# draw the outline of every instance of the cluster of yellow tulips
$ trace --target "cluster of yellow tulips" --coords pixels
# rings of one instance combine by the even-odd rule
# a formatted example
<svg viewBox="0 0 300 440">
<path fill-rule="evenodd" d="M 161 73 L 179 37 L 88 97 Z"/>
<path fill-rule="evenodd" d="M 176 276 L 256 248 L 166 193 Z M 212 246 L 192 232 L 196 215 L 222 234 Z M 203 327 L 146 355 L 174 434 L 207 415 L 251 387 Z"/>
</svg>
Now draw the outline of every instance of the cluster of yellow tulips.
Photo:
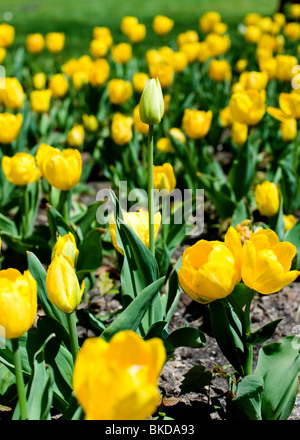
<svg viewBox="0 0 300 440">
<path fill-rule="evenodd" d="M 300 117 L 300 85 L 297 80 L 300 51 L 300 5 L 293 4 L 283 13 L 266 16 L 250 12 L 239 25 L 236 35 L 216 11 L 206 12 L 184 32 L 176 33 L 176 22 L 168 16 L 155 15 L 150 29 L 135 16 L 125 16 L 120 23 L 121 38 L 117 39 L 105 25 L 91 28 L 91 41 L 84 54 L 67 60 L 63 54 L 69 38 L 63 32 L 31 33 L 21 47 L 16 47 L 14 26 L 0 23 L 0 61 L 7 74 L 0 92 L 0 132 L 1 154 L 0 193 L 0 234 L 2 242 L 0 280 L 0 382 L 9 376 L 9 383 L 17 387 L 18 398 L 4 386 L 2 400 L 11 412 L 12 419 L 51 419 L 55 410 L 64 419 L 131 420 L 163 417 L 158 409 L 162 399 L 158 384 L 162 368 L 179 346 L 202 348 L 205 344 L 205 333 L 187 325 L 170 333 L 168 329 L 182 292 L 209 308 L 212 328 L 219 347 L 235 371 L 230 397 L 247 418 L 262 419 L 288 418 L 295 400 L 299 373 L 299 350 L 288 335 L 278 347 L 270 343 L 266 352 L 262 349 L 257 366 L 253 369 L 253 345 L 264 343 L 274 334 L 278 321 L 274 321 L 252 333 L 250 311 L 254 295 L 269 295 L 296 281 L 300 274 L 300 157 L 298 125 Z M 95 284 L 105 255 L 120 274 L 119 296 L 121 307 L 115 319 L 100 319 L 89 311 L 89 295 Z M 188 243 L 187 216 L 176 216 L 188 209 L 186 199 L 171 200 L 175 190 L 192 192 L 189 215 L 198 211 L 196 189 L 204 190 L 206 202 L 203 207 L 208 239 L 197 238 L 192 245 L 186 247 L 179 261 L 174 260 L 175 252 Z M 90 186 L 94 180 L 107 184 L 113 209 L 99 227 L 98 211 L 104 204 Z M 124 211 L 114 192 L 124 180 L 127 184 L 127 207 Z M 281 389 L 276 386 L 278 378 L 274 371 L 283 371 L 292 365 Z M 94 337 L 78 340 L 77 325 L 93 331 Z M 209 240 L 212 224 L 220 224 L 218 240 Z M 132 190 L 141 197 L 138 208 L 128 194 Z M 198 379 L 192 371 L 186 375 L 187 382 Z M 94 196 L 95 202 L 84 203 L 86 194 Z M 149 48 L 152 35 L 159 44 Z M 53 61 L 43 66 L 44 56 Z"/>
</svg>

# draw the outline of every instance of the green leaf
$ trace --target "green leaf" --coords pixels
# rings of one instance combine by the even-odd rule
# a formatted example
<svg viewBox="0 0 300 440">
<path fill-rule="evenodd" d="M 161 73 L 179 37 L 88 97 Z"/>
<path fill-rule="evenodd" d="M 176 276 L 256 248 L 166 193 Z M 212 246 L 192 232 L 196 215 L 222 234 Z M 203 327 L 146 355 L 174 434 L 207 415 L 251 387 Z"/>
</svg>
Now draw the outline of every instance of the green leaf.
<svg viewBox="0 0 300 440">
<path fill-rule="evenodd" d="M 16 226 L 14 221 L 5 216 L 1 213 L 0 214 L 0 231 L 1 235 L 4 231 L 7 235 L 10 235 L 14 237 L 18 237 L 19 234 Z"/>
<path fill-rule="evenodd" d="M 281 319 L 278 319 L 268 323 L 255 332 L 248 335 L 247 334 L 246 341 L 247 343 L 253 345 L 261 344 L 265 342 L 272 337 L 275 331 L 277 326 L 281 320 L 284 318 L 279 318 Z"/>
<path fill-rule="evenodd" d="M 101 337 L 108 341 L 111 339 L 114 334 L 118 332 L 126 329 L 137 330 L 144 315 L 149 308 L 155 296 L 159 291 L 162 287 L 164 283 L 164 276 L 151 284 L 144 289 L 139 294 L 127 307 L 123 312 L 119 314 L 111 324 L 106 328 L 101 335 Z"/>
<path fill-rule="evenodd" d="M 236 396 L 233 400 L 238 406 L 244 412 L 248 419 L 253 420 L 262 420 L 261 412 L 262 394 L 264 385 L 264 381 L 261 377 L 253 375 L 246 375 L 238 384 Z"/>
<path fill-rule="evenodd" d="M 49 223 L 49 226 L 61 236 L 63 236 L 71 232 L 74 236 L 77 243 L 78 244 L 80 240 L 77 231 L 69 224 L 66 221 L 63 217 L 53 206 L 49 205 L 48 209 L 47 210 L 47 215 Z"/>
<path fill-rule="evenodd" d="M 284 240 L 289 242 L 293 244 L 296 248 L 296 255 L 292 263 L 293 269 L 299 270 L 300 268 L 300 221 L 299 221 L 288 231 L 287 231 L 284 237 Z"/>
<path fill-rule="evenodd" d="M 96 335 L 100 335 L 106 328 L 104 324 L 86 309 L 78 309 L 76 312 L 77 319 L 78 321 L 78 325 L 83 327 L 83 328 L 92 330 Z"/>
<path fill-rule="evenodd" d="M 212 372 L 205 369 L 204 365 L 196 365 L 190 369 L 187 373 L 183 375 L 184 379 L 180 386 L 181 391 L 180 394 L 185 394 L 191 392 L 198 392 L 207 394 L 207 390 L 205 390 L 205 387 L 211 385 L 212 381 Z"/>
<path fill-rule="evenodd" d="M 201 348 L 205 346 L 206 339 L 205 334 L 198 329 L 186 326 L 175 330 L 166 337 L 164 341 L 165 343 L 168 355 L 172 354 L 176 348 L 182 347 Z"/>
<path fill-rule="evenodd" d="M 248 219 L 250 214 L 247 206 L 244 199 L 242 198 L 238 203 L 233 213 L 231 221 L 231 225 L 235 227 L 238 224 L 242 222 L 246 219 Z"/>
<path fill-rule="evenodd" d="M 299 382 L 298 376 L 300 372 L 300 345 L 298 336 L 288 336 L 281 341 L 266 345 L 260 349 L 258 356 L 257 365 L 254 374 L 264 380 L 264 386 L 262 394 L 262 418 L 268 420 L 286 419 L 289 415 L 295 402 L 296 398 L 297 389 Z"/>
<path fill-rule="evenodd" d="M 84 270 L 95 271 L 100 267 L 102 263 L 102 254 L 101 233 L 98 229 L 94 229 L 85 234 L 83 239 L 80 243 L 78 248 L 79 254 L 77 263 L 76 268 L 79 271 L 86 271 Z"/>
</svg>

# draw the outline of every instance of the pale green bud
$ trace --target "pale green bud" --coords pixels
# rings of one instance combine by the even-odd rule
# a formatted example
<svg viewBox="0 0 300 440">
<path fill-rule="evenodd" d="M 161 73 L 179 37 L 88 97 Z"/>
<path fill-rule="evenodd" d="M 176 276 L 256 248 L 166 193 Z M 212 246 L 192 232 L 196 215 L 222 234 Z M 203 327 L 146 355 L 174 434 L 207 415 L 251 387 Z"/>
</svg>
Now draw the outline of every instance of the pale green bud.
<svg viewBox="0 0 300 440">
<path fill-rule="evenodd" d="M 141 98 L 139 105 L 139 109 L 141 121 L 149 125 L 159 124 L 164 114 L 164 101 L 161 86 L 158 78 L 155 79 L 151 79 L 147 82 L 143 92 Z"/>
</svg>

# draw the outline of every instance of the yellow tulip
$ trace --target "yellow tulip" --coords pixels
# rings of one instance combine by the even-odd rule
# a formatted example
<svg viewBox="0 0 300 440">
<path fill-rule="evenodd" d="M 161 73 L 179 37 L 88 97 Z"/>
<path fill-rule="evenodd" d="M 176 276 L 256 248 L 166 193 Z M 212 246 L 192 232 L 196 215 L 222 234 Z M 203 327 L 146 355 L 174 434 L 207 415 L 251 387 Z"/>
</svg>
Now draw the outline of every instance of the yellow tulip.
<svg viewBox="0 0 300 440">
<path fill-rule="evenodd" d="M 162 15 L 156 15 L 152 23 L 152 27 L 154 31 L 157 35 L 162 36 L 167 35 L 172 29 L 174 25 L 174 20 L 173 20 L 166 16 Z"/>
<path fill-rule="evenodd" d="M 137 212 L 123 212 L 123 220 L 137 235 L 145 245 L 145 246 L 149 247 L 149 219 L 148 212 L 141 210 Z M 109 229 L 112 243 L 116 250 L 123 255 L 123 249 L 121 249 L 117 243 L 117 234 L 114 213 L 112 213 L 109 222 Z M 156 240 L 161 222 L 161 213 L 157 212 L 154 216 L 154 235 Z"/>
<path fill-rule="evenodd" d="M 262 32 L 260 28 L 256 25 L 248 25 L 245 32 L 244 37 L 246 42 L 251 44 L 255 44 L 258 43 L 261 38 Z"/>
<path fill-rule="evenodd" d="M 2 161 L 2 168 L 6 179 L 15 185 L 26 185 L 37 180 L 41 177 L 41 173 L 37 166 L 35 158 L 29 153 L 18 152 L 13 157 L 3 156 Z"/>
<path fill-rule="evenodd" d="M 37 311 L 37 283 L 28 270 L 25 271 L 23 275 L 16 269 L 12 268 L 0 271 L 0 328 L 2 328 L 4 337 L 10 339 L 19 338 L 30 329 L 34 322 Z"/>
<path fill-rule="evenodd" d="M 115 334 L 109 343 L 100 338 L 90 338 L 85 340 L 80 351 L 77 356 L 74 367 L 73 386 L 76 397 L 84 412 L 86 420 L 144 420 L 148 418 L 155 412 L 160 401 L 160 396 L 158 388 L 158 381 L 160 373 L 166 360 L 166 352 L 162 341 L 158 338 L 153 338 L 146 341 L 131 330 L 126 330 Z"/>
<path fill-rule="evenodd" d="M 0 101 L 5 105 L 6 109 L 15 110 L 19 110 L 23 105 L 25 97 L 24 91 L 22 86 L 18 79 L 14 77 L 6 77 L 5 80 L 5 88 L 0 89 Z"/>
<path fill-rule="evenodd" d="M 197 42 L 199 41 L 199 37 L 198 33 L 194 30 L 187 30 L 187 31 L 180 33 L 177 38 L 177 45 L 179 48 L 179 50 L 181 46 L 186 43 L 192 43 Z"/>
<path fill-rule="evenodd" d="M 135 72 L 132 78 L 133 87 L 135 92 L 139 94 L 141 94 L 143 91 L 149 79 L 150 79 L 148 74 L 143 72 Z"/>
<path fill-rule="evenodd" d="M 141 23 L 138 23 L 131 27 L 131 28 L 127 35 L 129 39 L 132 43 L 139 43 L 145 39 L 146 35 L 146 27 L 145 25 Z"/>
<path fill-rule="evenodd" d="M 278 212 L 280 203 L 279 198 L 279 194 L 277 186 L 272 182 L 266 180 L 260 184 L 257 185 L 255 189 L 255 198 L 258 209 L 261 215 L 269 217 L 273 216 Z"/>
<path fill-rule="evenodd" d="M 126 103 L 131 98 L 132 94 L 132 85 L 130 81 L 128 81 L 118 78 L 114 78 L 109 81 L 107 85 L 108 89 L 108 95 L 110 102 L 114 104 L 119 105 Z"/>
<path fill-rule="evenodd" d="M 122 19 L 121 23 L 120 28 L 122 32 L 123 33 L 128 36 L 132 27 L 133 26 L 139 23 L 137 17 L 133 16 L 124 16 Z"/>
<path fill-rule="evenodd" d="M 156 146 L 160 151 L 165 152 L 169 152 L 174 153 L 175 151 L 172 144 L 170 137 L 170 135 L 172 136 L 180 142 L 184 144 L 185 142 L 186 144 L 186 138 L 184 134 L 180 129 L 176 127 L 172 127 L 168 132 L 166 137 L 163 137 L 157 140 Z"/>
<path fill-rule="evenodd" d="M 251 71 L 247 72 L 244 72 L 240 75 L 239 82 L 241 84 L 242 88 L 246 90 L 251 89 L 261 90 L 266 88 L 268 81 L 268 76 L 266 72 L 262 72 Z"/>
<path fill-rule="evenodd" d="M 81 90 L 83 86 L 89 82 L 89 71 L 82 70 L 82 71 L 75 71 L 72 77 L 72 83 L 75 89 L 77 90 Z"/>
<path fill-rule="evenodd" d="M 84 128 L 90 132 L 95 132 L 98 130 L 99 124 L 97 118 L 95 117 L 97 116 L 84 114 L 82 118 L 83 122 Z"/>
<path fill-rule="evenodd" d="M 114 62 L 116 63 L 125 64 L 132 58 L 132 46 L 128 43 L 123 43 L 125 42 L 112 46 L 111 50 L 111 54 Z"/>
<path fill-rule="evenodd" d="M 208 11 L 201 16 L 199 20 L 199 26 L 200 30 L 204 33 L 208 33 L 212 31 L 213 31 L 215 25 L 221 22 L 221 17 L 219 13 L 214 11 Z"/>
<path fill-rule="evenodd" d="M 298 20 L 300 17 L 300 4 L 296 3 L 295 4 L 291 4 L 289 8 L 289 13 L 290 17 L 296 20 Z"/>
<path fill-rule="evenodd" d="M 261 72 L 266 72 L 267 75 L 269 80 L 276 78 L 277 74 L 277 65 L 278 65 L 277 61 L 275 57 L 270 57 L 264 58 L 266 57 L 260 57 L 258 60 L 258 62 L 259 68 Z"/>
<path fill-rule="evenodd" d="M 300 36 L 300 24 L 296 22 L 290 22 L 286 24 L 283 30 L 285 36 L 292 42 L 299 40 Z"/>
<path fill-rule="evenodd" d="M 49 88 L 45 90 L 35 90 L 31 92 L 30 97 L 31 110 L 34 112 L 39 113 L 45 113 L 49 111 L 52 94 L 52 92 Z"/>
<path fill-rule="evenodd" d="M 38 149 L 36 159 L 43 176 L 48 182 L 52 186 L 60 190 L 65 191 L 69 190 L 76 186 L 80 179 L 82 171 L 82 160 L 80 152 L 76 149 L 70 148 L 64 149 L 62 152 L 58 149 L 45 144 L 41 144 Z"/>
<path fill-rule="evenodd" d="M 262 18 L 261 14 L 253 12 L 252 13 L 248 13 L 244 18 L 244 22 L 247 26 L 250 25 L 258 25 L 260 22 Z"/>
<path fill-rule="evenodd" d="M 47 78 L 46 74 L 42 72 L 39 72 L 33 76 L 33 84 L 35 89 L 40 90 L 44 88 L 46 84 Z"/>
<path fill-rule="evenodd" d="M 5 48 L 1 47 L 0 48 L 0 62 L 1 64 L 4 60 L 6 56 L 7 52 L 7 50 Z"/>
<path fill-rule="evenodd" d="M 176 186 L 176 180 L 174 170 L 171 164 L 169 163 L 164 163 L 163 165 L 159 166 L 153 166 L 153 188 L 156 189 L 161 190 L 165 189 L 169 192 L 172 192 L 173 190 Z"/>
<path fill-rule="evenodd" d="M 184 292 L 197 302 L 204 304 L 226 297 L 232 292 L 235 286 L 240 280 L 240 276 L 237 264 L 233 254 L 225 244 L 219 241 L 214 241 L 200 240 L 194 245 L 186 249 L 183 254 L 182 261 L 182 267 L 178 270 L 179 282 Z"/>
<path fill-rule="evenodd" d="M 285 25 L 286 21 L 286 18 L 284 14 L 279 12 L 273 15 L 273 19 L 275 23 L 277 23 L 280 27 L 281 28 Z"/>
<path fill-rule="evenodd" d="M 150 64 L 149 69 L 151 79 L 158 78 L 162 89 L 165 89 L 171 86 L 173 82 L 174 78 L 174 70 L 172 64 L 166 63 L 152 63 L 154 64 Z"/>
<path fill-rule="evenodd" d="M 133 116 L 133 122 L 134 130 L 142 134 L 148 134 L 149 130 L 149 125 L 141 121 L 139 109 L 139 104 L 138 104 L 134 107 Z"/>
<path fill-rule="evenodd" d="M 279 54 L 275 56 L 277 63 L 276 78 L 281 81 L 285 81 L 286 82 L 291 81 L 294 75 L 292 72 L 293 68 L 294 67 L 298 65 L 298 62 L 297 57 L 289 55 L 283 54 Z"/>
<path fill-rule="evenodd" d="M 14 27 L 6 23 L 2 23 L 1 25 L 0 23 L 0 47 L 6 48 L 10 46 L 11 46 L 14 41 L 15 37 L 15 31 Z"/>
<path fill-rule="evenodd" d="M 204 41 L 208 44 L 208 48 L 212 55 L 213 56 L 217 57 L 222 55 L 226 53 L 229 49 L 231 45 L 231 41 L 229 35 L 220 35 L 216 33 L 209 33 Z"/>
<path fill-rule="evenodd" d="M 256 125 L 260 122 L 264 115 L 266 110 L 266 106 L 265 101 L 266 95 L 265 90 L 261 90 L 261 91 L 249 89 L 244 91 L 237 92 L 232 95 L 229 102 L 229 105 L 233 120 L 240 123 L 249 125 L 251 126 Z"/>
<path fill-rule="evenodd" d="M 104 58 L 100 58 L 96 60 L 95 61 L 91 66 L 89 73 L 89 78 L 90 84 L 94 87 L 102 86 L 105 83 L 109 76 L 110 71 L 110 67 L 108 61 Z"/>
<path fill-rule="evenodd" d="M 231 66 L 228 62 L 229 61 L 225 60 L 212 59 L 209 65 L 208 70 L 208 76 L 212 79 L 217 82 L 222 82 L 225 80 L 230 81 L 232 77 Z"/>
<path fill-rule="evenodd" d="M 67 144 L 71 147 L 80 147 L 84 143 L 85 135 L 84 127 L 80 124 L 77 124 L 73 126 L 69 132 L 67 138 Z"/>
<path fill-rule="evenodd" d="M 45 39 L 47 48 L 51 53 L 56 54 L 62 51 L 64 47 L 65 43 L 65 34 L 62 32 L 49 32 L 51 33 L 47 33 Z"/>
<path fill-rule="evenodd" d="M 248 125 L 237 122 L 233 122 L 231 129 L 231 137 L 234 143 L 238 145 L 238 146 L 242 146 L 246 141 L 248 136 Z"/>
<path fill-rule="evenodd" d="M 279 96 L 279 108 L 272 107 L 268 107 L 267 110 L 269 114 L 278 120 L 283 121 L 291 119 L 300 119 L 300 94 L 293 92 L 291 93 L 281 93 Z"/>
<path fill-rule="evenodd" d="M 188 63 L 188 58 L 186 53 L 182 51 L 172 52 L 171 62 L 174 72 L 178 73 L 181 72 L 187 67 Z"/>
<path fill-rule="evenodd" d="M 33 54 L 37 54 L 41 52 L 44 48 L 45 44 L 45 41 L 43 35 L 39 33 L 32 33 L 34 34 L 29 34 L 26 39 L 26 47 L 27 51 Z"/>
<path fill-rule="evenodd" d="M 232 125 L 233 121 L 230 108 L 229 106 L 228 106 L 223 109 L 220 109 L 219 112 L 219 120 L 222 126 L 225 127 L 229 127 Z"/>
<path fill-rule="evenodd" d="M 52 250 L 51 259 L 52 261 L 56 255 L 61 255 L 69 262 L 71 266 L 75 267 L 78 258 L 79 252 L 75 239 L 74 235 L 70 232 L 69 233 L 63 236 L 59 236 Z"/>
<path fill-rule="evenodd" d="M 18 136 L 22 124 L 23 118 L 21 113 L 20 115 L 20 113 L 16 115 L 9 113 L 0 113 L 0 143 L 4 144 L 8 144 L 14 141 Z"/>
<path fill-rule="evenodd" d="M 284 223 L 284 229 L 285 231 L 289 231 L 297 222 L 296 217 L 294 215 L 290 214 L 291 215 L 285 215 L 284 213 L 283 217 Z"/>
<path fill-rule="evenodd" d="M 72 313 L 77 308 L 80 303 L 84 289 L 84 281 L 81 288 L 73 266 L 62 254 L 58 255 L 55 255 L 48 268 L 46 279 L 46 287 L 50 301 L 62 311 L 68 314 Z"/>
<path fill-rule="evenodd" d="M 95 26 L 93 29 L 93 38 L 96 39 L 101 40 L 106 43 L 106 44 L 109 48 L 113 44 L 113 40 L 110 29 L 108 27 L 100 26 Z"/>
<path fill-rule="evenodd" d="M 68 80 L 64 74 L 59 73 L 54 75 L 50 78 L 48 85 L 48 87 L 52 92 L 54 98 L 63 98 L 66 94 L 68 90 L 69 86 Z"/>
<path fill-rule="evenodd" d="M 216 33 L 220 35 L 224 35 L 228 29 L 228 25 L 226 23 L 220 22 L 218 23 L 217 23 L 213 26 L 212 31 L 214 33 Z"/>
<path fill-rule="evenodd" d="M 190 64 L 198 60 L 199 54 L 201 50 L 202 46 L 202 43 L 198 42 L 193 42 L 189 43 L 185 43 L 180 46 L 180 52 L 184 54 L 187 60 L 187 63 Z"/>
<path fill-rule="evenodd" d="M 240 73 L 244 71 L 246 69 L 248 62 L 246 59 L 240 59 L 236 62 L 235 67 L 236 71 Z"/>
<path fill-rule="evenodd" d="M 212 118 L 212 111 L 202 111 L 195 109 L 185 109 L 182 121 L 182 127 L 185 133 L 192 139 L 197 139 L 205 137 L 209 131 L 211 126 Z"/>
<path fill-rule="evenodd" d="M 283 121 L 281 122 L 280 127 L 280 131 L 282 139 L 287 142 L 295 139 L 297 135 L 297 121 L 294 119 L 288 119 L 290 120 Z"/>
<path fill-rule="evenodd" d="M 90 42 L 89 50 L 92 55 L 94 58 L 98 58 L 106 56 L 107 53 L 109 48 L 107 42 L 99 39 L 95 39 Z"/>
<path fill-rule="evenodd" d="M 294 245 L 289 242 L 280 242 L 275 232 L 269 229 L 262 229 L 252 234 L 249 240 L 245 242 L 243 246 L 242 280 L 248 287 L 262 294 L 270 294 L 278 291 L 295 280 L 300 275 L 300 271 L 290 270 L 292 261 L 296 253 L 296 249 Z"/>
<path fill-rule="evenodd" d="M 112 120 L 111 129 L 111 136 L 114 142 L 117 144 L 122 146 L 128 143 L 129 143 L 133 136 L 132 129 L 133 122 L 133 118 L 132 117 L 128 117 L 120 113 L 115 113 L 113 116 Z"/>
</svg>

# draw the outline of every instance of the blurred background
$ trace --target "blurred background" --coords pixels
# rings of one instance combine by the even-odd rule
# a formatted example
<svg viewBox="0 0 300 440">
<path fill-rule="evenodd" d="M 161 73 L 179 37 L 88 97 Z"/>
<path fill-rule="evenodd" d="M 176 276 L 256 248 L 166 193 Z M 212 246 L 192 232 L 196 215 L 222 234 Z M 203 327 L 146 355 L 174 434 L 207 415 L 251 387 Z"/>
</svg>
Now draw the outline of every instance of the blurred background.
<svg viewBox="0 0 300 440">
<path fill-rule="evenodd" d="M 14 45 L 24 45 L 28 33 L 38 32 L 45 34 L 50 31 L 61 31 L 66 33 L 66 41 L 64 57 L 82 55 L 83 51 L 87 53 L 92 34 L 93 26 L 108 26 L 111 30 L 115 42 L 121 41 L 124 37 L 120 31 L 120 23 L 123 16 L 128 15 L 134 15 L 147 26 L 147 37 L 144 43 L 155 44 L 156 37 L 151 28 L 151 24 L 155 15 L 160 14 L 166 15 L 175 20 L 175 25 L 172 32 L 176 35 L 183 30 L 198 28 L 198 19 L 205 11 L 214 10 L 221 13 L 223 21 L 230 25 L 232 33 L 234 32 L 238 23 L 242 21 L 243 17 L 250 12 L 255 12 L 265 15 L 271 15 L 277 11 L 281 0 L 231 0 L 226 2 L 222 0 L 152 0 L 147 2 L 139 0 L 127 0 L 122 2 L 117 0 L 0 0 L 0 22 L 7 22 L 16 28 L 16 37 Z"/>
</svg>

